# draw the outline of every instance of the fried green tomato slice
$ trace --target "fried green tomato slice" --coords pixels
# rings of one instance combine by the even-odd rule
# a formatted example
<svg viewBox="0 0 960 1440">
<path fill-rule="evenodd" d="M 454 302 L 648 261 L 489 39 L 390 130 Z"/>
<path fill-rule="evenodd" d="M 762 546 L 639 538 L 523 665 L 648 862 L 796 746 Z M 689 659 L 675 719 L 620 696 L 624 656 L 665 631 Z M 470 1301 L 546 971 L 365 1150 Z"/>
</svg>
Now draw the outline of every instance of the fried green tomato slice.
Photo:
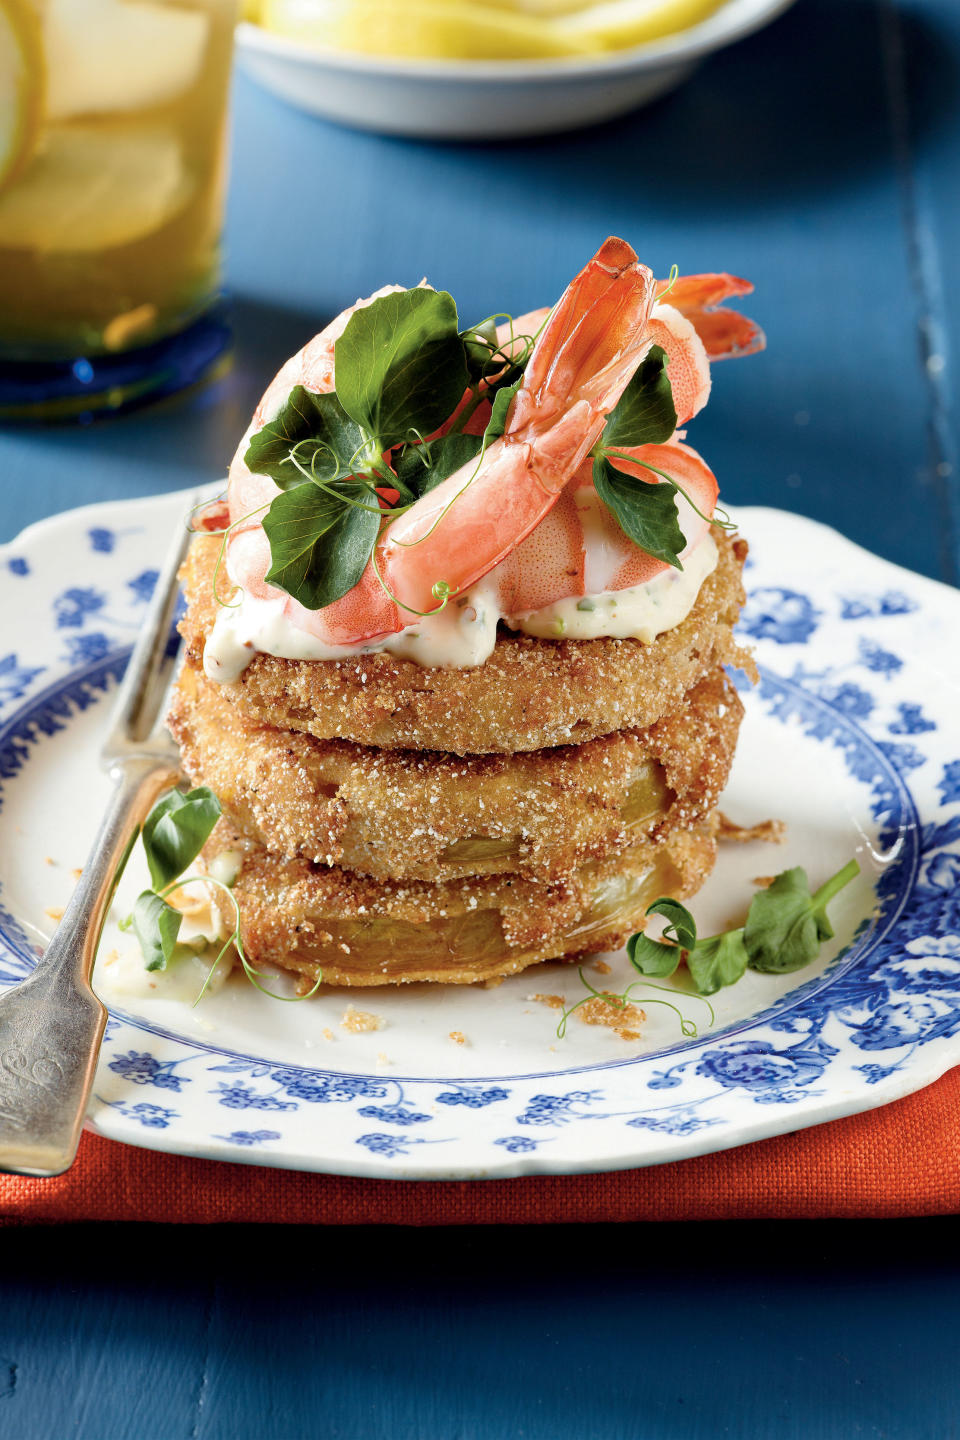
<svg viewBox="0 0 960 1440">
<path fill-rule="evenodd" d="M 232 870 L 244 948 L 253 965 L 271 964 L 303 976 L 308 988 L 320 975 L 327 984 L 370 986 L 416 982 L 471 984 L 515 973 L 537 962 L 618 948 L 633 931 L 643 927 L 646 907 L 659 896 L 687 897 L 698 889 L 710 872 L 717 854 L 712 821 L 674 835 L 661 845 L 645 840 L 601 861 L 590 861 L 564 880 L 550 884 L 500 875 L 445 882 L 381 882 L 300 859 L 284 859 L 252 843 L 221 821 L 204 852 L 204 863 L 218 871 Z"/>
<path fill-rule="evenodd" d="M 235 826 L 272 852 L 348 869 L 382 879 L 450 880 L 473 875 L 514 874 L 543 881 L 561 879 L 590 859 L 600 859 L 646 837 L 662 837 L 675 828 L 695 827 L 712 811 L 727 780 L 742 715 L 740 698 L 719 666 L 696 685 L 676 711 L 645 730 L 623 731 L 584 743 L 519 754 L 458 757 L 442 753 L 378 749 L 281 730 L 246 718 L 222 695 L 222 689 L 189 664 L 182 671 L 168 720 L 192 782 L 212 787 Z"/>
<path fill-rule="evenodd" d="M 429 668 L 383 653 L 360 654 L 338 661 L 288 660 L 258 653 L 236 682 L 220 686 L 224 697 L 244 718 L 325 739 L 339 738 L 367 746 L 440 751 L 456 754 L 509 754 L 580 743 L 625 729 L 649 726 L 678 709 L 686 692 L 720 663 L 744 660 L 732 636 L 744 595 L 740 578 L 747 544 L 714 530 L 720 558 L 685 620 L 650 643 L 612 639 L 581 641 L 531 639 L 501 630 L 492 656 L 474 669 Z M 204 644 L 213 627 L 218 607 L 214 592 L 214 575 L 220 542 L 217 536 L 198 536 L 180 575 L 189 606 L 181 626 L 192 665 L 201 669 Z"/>
</svg>

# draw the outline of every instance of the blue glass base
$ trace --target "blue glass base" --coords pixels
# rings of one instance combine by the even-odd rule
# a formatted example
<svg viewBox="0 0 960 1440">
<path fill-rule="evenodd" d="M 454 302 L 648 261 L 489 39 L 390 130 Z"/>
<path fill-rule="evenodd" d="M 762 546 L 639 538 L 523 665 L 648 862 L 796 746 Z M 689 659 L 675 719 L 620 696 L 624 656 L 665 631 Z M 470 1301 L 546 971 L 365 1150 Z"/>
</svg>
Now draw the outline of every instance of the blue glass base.
<svg viewBox="0 0 960 1440">
<path fill-rule="evenodd" d="M 145 347 L 111 355 L 80 357 L 72 361 L 25 361 L 0 359 L 0 421 L 46 423 L 59 420 L 80 423 L 122 412 L 174 393 L 210 377 L 228 363 L 232 336 L 224 303 L 218 302 L 185 329 Z"/>
</svg>

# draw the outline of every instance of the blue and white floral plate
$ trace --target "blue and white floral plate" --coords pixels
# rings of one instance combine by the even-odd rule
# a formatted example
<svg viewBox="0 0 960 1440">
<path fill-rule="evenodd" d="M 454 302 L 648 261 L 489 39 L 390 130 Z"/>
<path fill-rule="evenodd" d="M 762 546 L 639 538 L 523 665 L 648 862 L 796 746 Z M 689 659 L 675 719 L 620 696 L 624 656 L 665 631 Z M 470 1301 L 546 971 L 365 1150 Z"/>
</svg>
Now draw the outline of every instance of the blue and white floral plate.
<svg viewBox="0 0 960 1440">
<path fill-rule="evenodd" d="M 573 967 L 545 965 L 490 989 L 413 986 L 398 991 L 327 991 L 303 1005 L 274 1003 L 235 977 L 195 1009 L 165 994 L 123 987 L 111 974 L 141 974 L 116 923 L 140 885 L 136 868 L 126 877 L 103 943 L 97 984 L 112 1009 L 88 1123 L 103 1135 L 150 1148 L 301 1169 L 398 1178 L 479 1178 L 542 1172 L 581 1172 L 660 1163 L 740 1144 L 881 1105 L 931 1082 L 960 1059 L 960 738 L 958 734 L 960 595 L 879 560 L 819 524 L 773 510 L 749 509 L 737 517 L 752 546 L 743 634 L 755 644 L 763 682 L 745 697 L 747 715 L 724 809 L 747 826 L 772 816 L 788 822 L 786 844 L 728 845 L 694 908 L 704 933 L 741 919 L 757 878 L 802 863 L 816 885 L 856 854 L 863 874 L 831 907 L 838 935 L 812 969 L 782 978 L 752 974 L 714 999 L 716 1016 L 679 981 L 673 998 L 651 990 L 640 1040 L 571 1020 L 564 1040 L 556 1037 L 557 1011 L 539 997 L 583 995 Z M 28 972 L 69 894 L 109 788 L 95 760 L 110 700 L 185 498 L 169 496 L 82 509 L 35 525 L 0 554 L 0 986 L 14 985 Z M 380 1029 L 358 1032 L 341 1024 L 349 1002 L 377 1017 Z M 616 955 L 600 984 L 618 989 L 633 976 Z M 696 1039 L 683 1039 L 668 997 L 699 1027 Z"/>
</svg>

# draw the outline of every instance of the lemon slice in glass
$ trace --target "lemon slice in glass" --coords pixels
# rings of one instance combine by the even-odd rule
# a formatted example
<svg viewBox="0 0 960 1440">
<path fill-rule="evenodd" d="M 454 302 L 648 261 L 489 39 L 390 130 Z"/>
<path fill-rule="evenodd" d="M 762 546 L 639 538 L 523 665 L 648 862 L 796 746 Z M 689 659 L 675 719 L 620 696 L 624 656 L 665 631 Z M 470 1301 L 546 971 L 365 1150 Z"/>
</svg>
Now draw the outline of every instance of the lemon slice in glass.
<svg viewBox="0 0 960 1440">
<path fill-rule="evenodd" d="M 390 56 L 486 60 L 531 59 L 570 56 L 599 48 L 599 42 L 588 36 L 565 36 L 551 21 L 491 7 L 476 0 L 351 0 L 264 0 L 262 25 L 272 31 L 311 46 Z"/>
<path fill-rule="evenodd" d="M 0 191 L 16 177 L 28 162 L 34 148 L 39 130 L 44 86 L 44 71 L 39 29 L 32 10 L 26 0 L 0 0 Z"/>
<path fill-rule="evenodd" d="M 166 127 L 144 127 L 123 132 L 73 124 L 64 128 L 52 127 L 45 134 L 43 146 L 20 182 L 0 195 L 0 245 L 28 248 L 44 254 L 91 253 L 129 244 L 158 231 L 185 207 L 193 187 L 183 163 L 178 137 Z"/>
<path fill-rule="evenodd" d="M 132 0 L 46 0 L 44 11 L 44 41 L 48 74 L 46 112 L 50 120 L 63 120 L 77 116 L 142 110 L 169 103 L 199 82 L 210 29 L 210 16 L 198 10 L 186 10 L 170 4 L 136 3 Z"/>
<path fill-rule="evenodd" d="M 649 43 L 682 31 L 700 23 L 721 7 L 725 0 L 605 0 L 605 3 L 590 5 L 575 14 L 559 18 L 554 22 L 557 30 L 572 43 L 578 43 L 585 49 L 598 46 L 610 49 L 622 49 Z"/>
</svg>

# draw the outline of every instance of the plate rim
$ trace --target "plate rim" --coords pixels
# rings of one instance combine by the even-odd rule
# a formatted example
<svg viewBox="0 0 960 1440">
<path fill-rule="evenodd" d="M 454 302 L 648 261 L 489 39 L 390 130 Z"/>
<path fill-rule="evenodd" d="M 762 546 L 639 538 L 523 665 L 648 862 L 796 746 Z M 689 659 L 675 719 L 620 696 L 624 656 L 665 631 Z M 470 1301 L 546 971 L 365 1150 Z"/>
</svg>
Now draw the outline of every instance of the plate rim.
<svg viewBox="0 0 960 1440">
<path fill-rule="evenodd" d="M 386 1166 L 366 1150 L 341 1159 L 286 1151 L 245 1150 L 239 1145 L 213 1146 L 202 1138 L 163 1132 L 151 1133 L 135 1126 L 104 1126 L 97 1117 L 87 1123 L 93 1130 L 142 1148 L 269 1167 L 380 1178 L 450 1180 L 474 1178 L 507 1178 L 518 1175 L 591 1173 L 640 1168 L 733 1148 L 873 1109 L 928 1086 L 960 1060 L 960 1050 L 952 1057 L 944 1046 L 920 1046 L 909 1066 L 892 1074 L 868 1090 L 865 1085 L 854 1094 L 819 1097 L 813 1107 L 788 1111 L 771 1107 L 768 1115 L 751 1114 L 748 1135 L 741 1134 L 742 1122 L 718 1135 L 709 1128 L 686 1139 L 680 1154 L 669 1136 L 645 1147 L 642 1155 L 625 1153 L 622 1144 L 617 1155 L 566 1155 L 557 1163 L 538 1151 L 518 1157 L 498 1154 L 495 1165 L 443 1168 L 442 1157 L 428 1169 L 423 1164 Z M 0 547 L 0 563 L 14 551 L 27 551 L 104 514 L 128 513 L 152 505 L 170 508 L 196 491 L 195 485 L 183 491 L 169 491 L 153 496 L 104 500 L 46 517 L 30 525 Z M 784 522 L 817 531 L 857 553 L 870 565 L 882 567 L 886 578 L 908 577 L 912 586 L 928 591 L 929 598 L 960 605 L 960 593 L 944 582 L 913 572 L 864 548 L 824 523 L 772 507 L 738 506 L 744 529 L 749 535 L 751 517 L 763 514 L 771 525 Z M 625 1061 L 588 1065 L 542 1077 L 527 1075 L 502 1078 L 523 1081 L 610 1070 L 633 1062 Z M 479 1083 L 440 1077 L 410 1077 L 409 1083 Z M 17 706 L 3 726 L 37 703 L 40 691 L 24 706 Z M 692 1052 L 718 1037 L 707 1035 L 686 1049 Z M 906 778 L 896 772 L 913 804 L 917 801 Z M 736 1027 L 738 1033 L 759 1022 L 753 1018 Z M 175 1036 L 173 1043 L 187 1046 L 192 1042 Z M 61 684 L 71 672 L 65 661 Z M 860 731 L 874 747 L 877 742 L 865 731 Z M 216 494 L 222 487 L 220 480 L 210 487 Z M 401 1079 L 388 1074 L 384 1080 Z"/>
</svg>

